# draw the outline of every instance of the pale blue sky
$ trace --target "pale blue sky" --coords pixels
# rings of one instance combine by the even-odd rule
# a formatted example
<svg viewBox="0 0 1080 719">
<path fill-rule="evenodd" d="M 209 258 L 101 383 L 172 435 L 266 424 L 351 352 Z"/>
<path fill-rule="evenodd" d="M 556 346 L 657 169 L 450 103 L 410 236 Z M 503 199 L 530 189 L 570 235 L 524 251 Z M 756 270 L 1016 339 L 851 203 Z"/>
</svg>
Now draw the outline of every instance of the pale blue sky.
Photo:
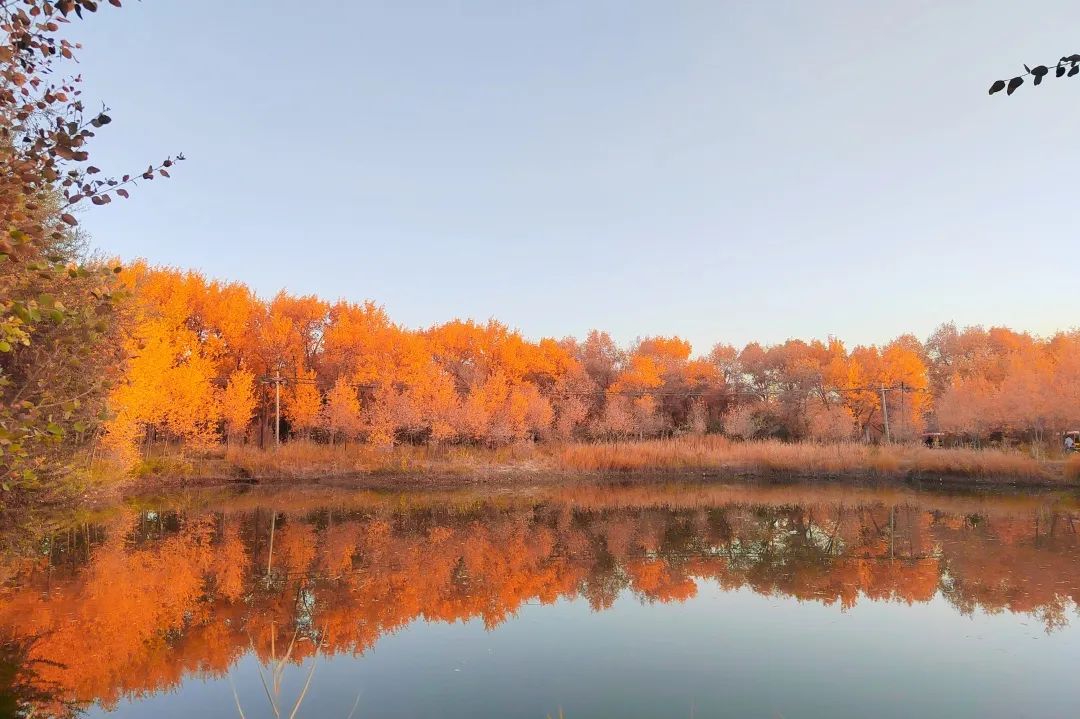
<svg viewBox="0 0 1080 719">
<path fill-rule="evenodd" d="M 144 0 L 102 10 L 77 27 L 87 99 L 107 102 L 115 120 L 96 141 L 94 164 L 119 174 L 181 149 L 189 158 L 169 180 L 143 184 L 128 202 L 90 210 L 83 219 L 99 249 L 245 281 L 265 296 L 280 290 L 379 302 L 405 326 L 424 326 L 454 317 L 498 318 L 532 337 L 582 335 L 592 326 L 608 330 L 621 342 L 646 334 L 680 334 L 703 353 L 714 343 L 837 335 L 851 342 L 882 342 L 906 330 L 924 336 L 942 321 L 1009 325 L 1042 333 L 1078 325 L 1080 173 L 1080 79 L 1053 79 L 1011 97 L 986 95 L 990 81 L 1080 50 L 1080 2 L 837 1 L 823 2 L 251 2 L 236 0 Z"/>
</svg>

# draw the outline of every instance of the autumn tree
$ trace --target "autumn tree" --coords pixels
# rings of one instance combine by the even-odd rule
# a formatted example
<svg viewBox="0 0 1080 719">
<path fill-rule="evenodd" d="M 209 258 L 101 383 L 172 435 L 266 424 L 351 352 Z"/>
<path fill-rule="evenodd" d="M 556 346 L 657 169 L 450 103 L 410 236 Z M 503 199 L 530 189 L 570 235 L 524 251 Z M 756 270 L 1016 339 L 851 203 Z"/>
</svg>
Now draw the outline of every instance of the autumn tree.
<svg viewBox="0 0 1080 719">
<path fill-rule="evenodd" d="M 206 341 L 209 333 L 199 330 L 204 324 L 196 300 L 206 289 L 205 280 L 198 274 L 173 271 L 147 271 L 136 265 L 130 279 L 136 298 L 131 309 L 132 317 L 124 332 L 124 348 L 127 355 L 122 379 L 110 392 L 107 402 L 113 416 L 105 423 L 105 443 L 125 462 L 130 463 L 138 457 L 138 444 L 144 443 L 148 452 L 156 440 L 166 443 L 176 441 L 201 448 L 217 443 L 221 410 L 218 380 L 221 364 L 218 344 Z"/>
<path fill-rule="evenodd" d="M 938 400 L 935 414 L 938 428 L 945 431 L 960 434 L 971 434 L 977 437 L 984 436 L 997 427 L 998 423 L 994 408 L 996 389 L 982 377 L 967 378 L 957 377 L 952 379 Z"/>
<path fill-rule="evenodd" d="M 808 437 L 817 441 L 841 442 L 851 440 L 857 431 L 857 424 L 851 411 L 846 407 L 840 404 L 828 405 L 818 402 L 813 402 L 808 410 L 807 425 L 807 433 Z"/>
<path fill-rule="evenodd" d="M 612 393 L 607 396 L 601 415 L 595 418 L 592 424 L 591 433 L 594 437 L 606 439 L 626 438 L 635 432 L 637 428 L 633 400 L 627 396 L 616 393 Z"/>
<path fill-rule="evenodd" d="M 399 430 L 413 429 L 417 423 L 418 417 L 409 394 L 384 383 L 375 390 L 369 410 L 366 414 L 364 425 L 369 443 L 379 447 L 390 447 L 395 443 Z"/>
<path fill-rule="evenodd" d="M 705 434 L 708 428 L 708 411 L 705 402 L 699 398 L 692 401 L 686 427 L 687 431 L 693 435 L 700 436 Z"/>
<path fill-rule="evenodd" d="M 230 443 L 237 437 L 243 435 L 254 415 L 256 404 L 256 398 L 254 390 L 255 377 L 251 372 L 245 369 L 238 369 L 230 374 L 222 399 L 222 415 L 226 425 L 226 435 Z"/>
<path fill-rule="evenodd" d="M 894 437 L 903 440 L 909 440 L 919 435 L 924 429 L 926 415 L 931 405 L 931 396 L 929 392 L 929 377 L 924 347 L 913 335 L 903 335 L 887 344 L 882 353 L 882 375 L 877 378 L 880 383 L 892 388 L 892 396 L 885 396 L 889 404 L 890 417 L 894 425 L 891 430 Z"/>
<path fill-rule="evenodd" d="M 614 382 L 617 375 L 621 369 L 625 358 L 625 353 L 619 349 L 608 333 L 595 330 L 591 330 L 584 341 L 577 347 L 577 357 L 585 372 L 601 391 L 608 389 Z"/>
<path fill-rule="evenodd" d="M 445 370 L 435 367 L 420 385 L 414 390 L 417 404 L 422 421 L 428 432 L 428 440 L 435 443 L 448 442 L 458 437 L 463 424 L 462 418 L 463 406 L 453 380 Z"/>
<path fill-rule="evenodd" d="M 1028 439 L 1037 445 L 1052 435 L 1075 428 L 1080 422 L 1080 336 L 1075 332 L 1059 333 L 1045 340 L 1000 327 L 989 328 L 969 327 L 959 330 L 953 325 L 944 325 L 933 334 L 927 344 L 931 363 L 935 401 L 933 419 L 940 429 L 961 435 L 977 443 L 994 434 Z"/>
<path fill-rule="evenodd" d="M 595 412 L 597 391 L 596 383 L 580 364 L 576 364 L 561 376 L 553 387 L 550 394 L 554 416 L 552 430 L 555 437 L 564 441 L 573 439 L 582 432 L 591 413 Z"/>
<path fill-rule="evenodd" d="M 65 438 L 78 442 L 99 419 L 105 389 L 118 364 L 115 318 L 121 298 L 115 280 L 116 267 L 84 260 L 80 252 L 73 208 L 89 204 L 104 205 L 127 195 L 134 181 L 168 175 L 172 158 L 135 175 L 107 177 L 89 162 L 89 144 L 98 129 L 112 122 L 107 110 L 90 111 L 80 98 L 79 77 L 64 78 L 65 63 L 73 61 L 78 45 L 62 37 L 61 30 L 68 17 L 95 11 L 98 3 L 87 0 L 11 0 L 0 4 L 0 213 L 0 485 L 3 496 L 13 489 L 37 487 L 64 467 L 58 460 Z"/>
<path fill-rule="evenodd" d="M 332 443 L 339 434 L 347 444 L 349 439 L 356 437 L 362 428 L 362 422 L 360 414 L 360 403 L 354 388 L 344 377 L 339 377 L 327 394 L 325 406 L 322 411 L 322 424 L 329 434 Z"/>
<path fill-rule="evenodd" d="M 761 430 L 761 412 L 759 406 L 747 403 L 733 407 L 723 416 L 723 428 L 725 434 L 742 439 L 751 439 L 757 436 Z"/>
<path fill-rule="evenodd" d="M 296 372 L 296 381 L 289 386 L 284 395 L 284 409 L 292 430 L 301 432 L 305 438 L 310 436 L 311 430 L 319 426 L 322 398 L 316 383 L 316 374 L 313 370 L 301 370 Z"/>
<path fill-rule="evenodd" d="M 329 304 L 313 295 L 295 297 L 282 291 L 275 295 L 270 304 L 269 315 L 287 320 L 290 335 L 286 338 L 283 354 L 296 366 L 313 368 L 320 357 L 323 346 L 323 341 L 328 321 Z"/>
</svg>

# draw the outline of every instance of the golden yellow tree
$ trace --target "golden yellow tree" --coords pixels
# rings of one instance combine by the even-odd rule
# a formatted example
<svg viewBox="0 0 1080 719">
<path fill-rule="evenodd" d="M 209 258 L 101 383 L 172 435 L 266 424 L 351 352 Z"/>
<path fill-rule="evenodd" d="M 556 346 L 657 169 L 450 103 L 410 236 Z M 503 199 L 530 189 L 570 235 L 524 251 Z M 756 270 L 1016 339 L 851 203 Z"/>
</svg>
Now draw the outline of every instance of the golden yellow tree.
<svg viewBox="0 0 1080 719">
<path fill-rule="evenodd" d="M 245 369 L 238 369 L 230 374 L 222 399 L 222 415 L 226 425 L 226 433 L 227 441 L 231 444 L 235 437 L 241 436 L 254 416 L 256 404 L 256 398 L 254 388 L 255 377 L 251 372 Z"/>
<path fill-rule="evenodd" d="M 330 435 L 331 443 L 333 443 L 337 435 L 341 434 L 346 442 L 351 438 L 355 438 L 362 427 L 360 413 L 360 403 L 354 388 L 344 377 L 339 377 L 327 395 L 327 400 L 322 412 L 322 423 Z"/>
<path fill-rule="evenodd" d="M 284 396 L 285 411 L 294 432 L 300 431 L 305 437 L 309 436 L 311 430 L 319 425 L 322 400 L 319 390 L 315 382 L 317 374 L 311 370 L 297 372 L 297 380 L 286 392 Z"/>
<path fill-rule="evenodd" d="M 114 416 L 106 425 L 106 445 L 128 464 L 138 456 L 137 442 L 143 436 L 149 449 L 155 438 L 166 442 L 173 440 L 197 449 L 216 444 L 221 416 L 220 392 L 215 386 L 217 363 L 196 331 L 192 331 L 186 303 L 179 301 L 175 306 L 156 304 L 138 309 L 135 325 L 126 341 L 129 357 L 122 381 L 113 390 L 108 400 Z M 152 278 L 155 282 L 181 290 L 186 280 L 177 276 L 159 275 Z"/>
</svg>

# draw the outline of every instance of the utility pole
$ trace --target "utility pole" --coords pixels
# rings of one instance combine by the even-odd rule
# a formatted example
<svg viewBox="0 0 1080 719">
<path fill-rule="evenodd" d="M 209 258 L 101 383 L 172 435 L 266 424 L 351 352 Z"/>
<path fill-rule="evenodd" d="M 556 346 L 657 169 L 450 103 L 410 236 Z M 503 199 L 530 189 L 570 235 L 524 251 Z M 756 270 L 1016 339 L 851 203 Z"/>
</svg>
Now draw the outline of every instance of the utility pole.
<svg viewBox="0 0 1080 719">
<path fill-rule="evenodd" d="M 889 426 L 888 411 L 886 397 L 886 389 L 883 382 L 880 389 L 881 395 L 883 419 L 885 438 L 887 443 L 891 443 L 891 435 Z"/>
<path fill-rule="evenodd" d="M 279 448 L 280 444 L 280 390 L 282 379 L 280 372 L 280 362 L 275 368 L 274 384 L 275 382 L 275 450 Z"/>
<path fill-rule="evenodd" d="M 900 386 L 900 426 L 899 424 L 900 441 L 903 441 L 905 434 L 905 400 L 906 398 L 905 385 L 903 381 L 901 381 Z"/>
<path fill-rule="evenodd" d="M 279 360 L 274 367 L 274 375 L 261 377 L 260 382 L 264 384 L 273 383 L 275 387 L 275 424 L 274 428 L 275 450 L 280 446 L 280 391 L 281 385 L 286 379 L 280 374 L 284 363 Z"/>
</svg>

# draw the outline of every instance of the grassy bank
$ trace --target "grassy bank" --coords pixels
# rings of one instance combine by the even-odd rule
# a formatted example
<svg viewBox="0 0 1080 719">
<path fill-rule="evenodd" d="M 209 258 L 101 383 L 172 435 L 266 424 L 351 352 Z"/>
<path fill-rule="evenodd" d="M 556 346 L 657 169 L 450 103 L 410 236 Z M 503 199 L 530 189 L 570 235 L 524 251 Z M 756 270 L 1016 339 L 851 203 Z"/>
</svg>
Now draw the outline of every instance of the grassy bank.
<svg viewBox="0 0 1080 719">
<path fill-rule="evenodd" d="M 158 460 L 143 468 L 143 478 L 152 482 L 155 478 L 183 483 L 187 480 L 248 479 L 264 482 L 390 476 L 453 479 L 630 474 L 704 474 L 712 476 L 740 475 L 898 479 L 941 479 L 986 482 L 1019 482 L 1050 485 L 1080 484 L 1080 456 L 1063 461 L 1038 460 L 1023 452 L 992 449 L 929 449 L 919 445 L 890 445 L 787 443 L 771 440 L 736 442 L 716 435 L 662 440 L 576 444 L 522 444 L 499 448 L 404 446 L 386 450 L 365 445 L 332 446 L 303 442 L 290 442 L 273 451 L 239 446 L 221 456 L 163 462 Z"/>
<path fill-rule="evenodd" d="M 1048 465 L 1022 453 L 993 450 L 955 449 L 929 449 L 919 445 L 890 445 L 790 443 L 767 440 L 735 443 L 720 437 L 701 437 L 668 442 L 612 443 L 566 446 L 554 455 L 559 467 L 567 470 L 604 472 L 666 470 L 790 473 L 828 476 L 845 475 L 869 475 L 881 477 L 895 477 L 912 475 L 1028 479 L 1051 479 L 1054 474 Z"/>
</svg>

